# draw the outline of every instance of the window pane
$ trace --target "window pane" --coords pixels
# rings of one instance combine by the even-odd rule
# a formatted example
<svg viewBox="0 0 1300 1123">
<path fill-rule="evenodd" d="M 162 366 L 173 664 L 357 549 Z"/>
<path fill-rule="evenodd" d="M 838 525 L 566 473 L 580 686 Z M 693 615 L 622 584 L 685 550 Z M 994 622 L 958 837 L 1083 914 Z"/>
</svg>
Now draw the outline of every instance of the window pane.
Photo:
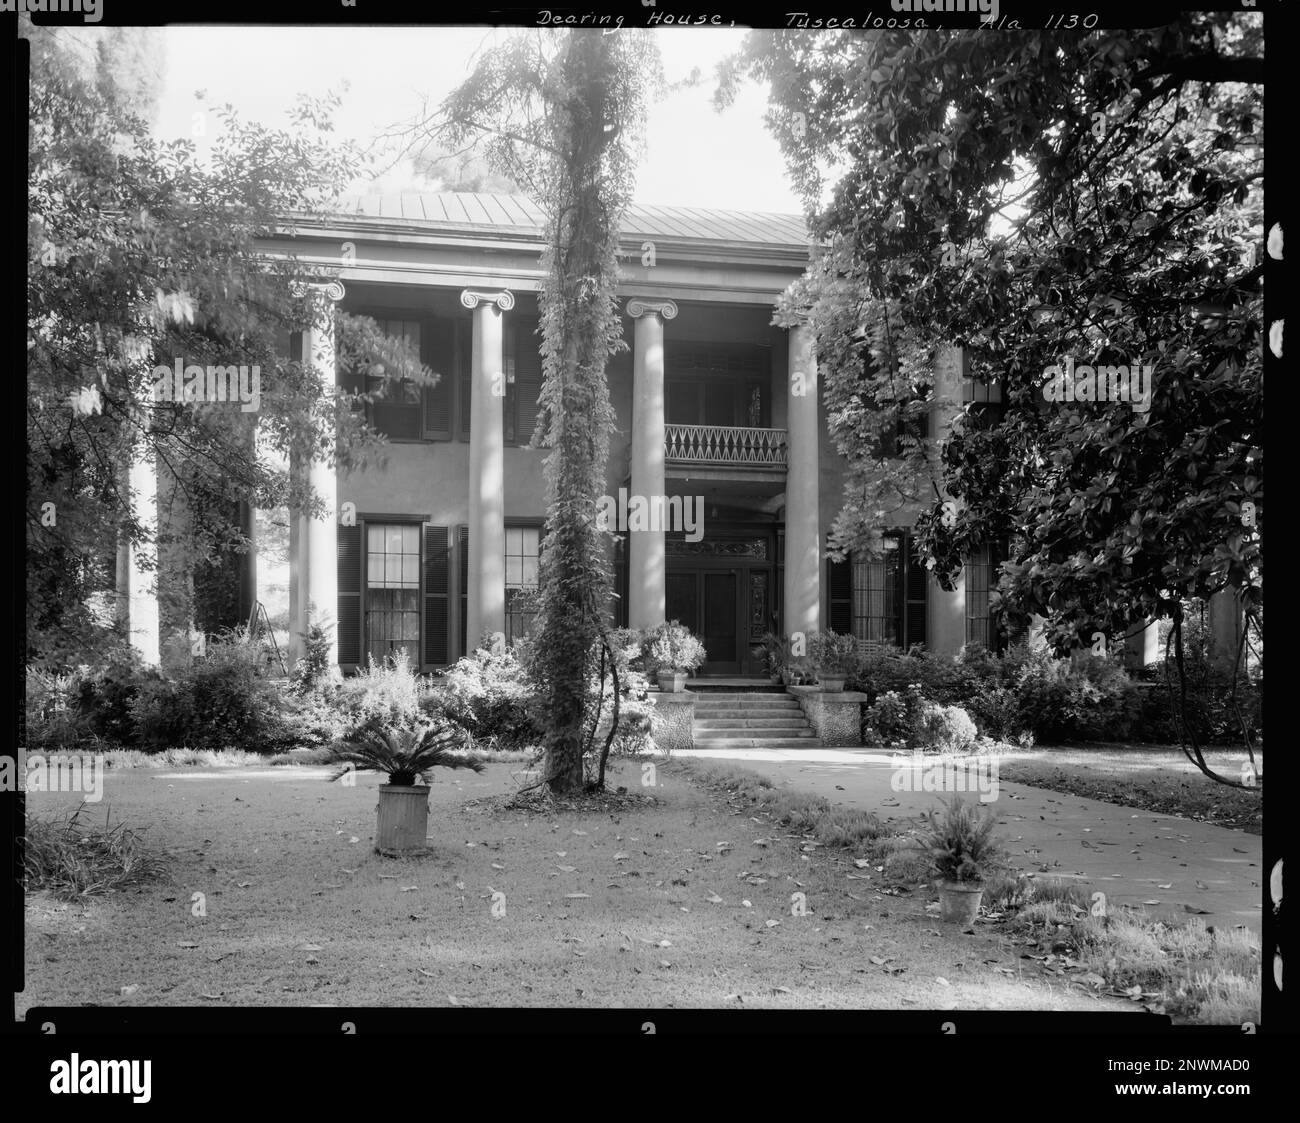
<svg viewBox="0 0 1300 1123">
<path fill-rule="evenodd" d="M 369 555 L 367 565 L 367 581 L 368 585 L 375 585 L 383 581 L 383 559 L 382 555 Z"/>
<path fill-rule="evenodd" d="M 367 527 L 367 541 L 368 549 L 372 552 L 382 552 L 384 540 L 384 527 L 381 525 L 372 524 Z"/>
<path fill-rule="evenodd" d="M 400 553 L 402 549 L 402 526 L 390 526 L 386 529 L 385 548 L 386 552 L 391 553 Z"/>
<path fill-rule="evenodd" d="M 404 553 L 418 555 L 419 549 L 419 528 L 414 525 L 404 525 L 402 528 L 402 549 Z"/>
<path fill-rule="evenodd" d="M 522 528 L 516 527 L 506 527 L 506 551 L 507 555 L 517 555 L 521 553 L 522 549 Z"/>
<path fill-rule="evenodd" d="M 523 542 L 523 548 L 521 552 L 526 555 L 536 556 L 538 553 L 541 528 L 537 527 L 520 528 Z"/>
<path fill-rule="evenodd" d="M 419 578 L 419 557 L 408 554 L 402 556 L 402 582 L 408 586 L 418 586 Z"/>
<path fill-rule="evenodd" d="M 401 580 L 401 559 L 400 555 L 386 555 L 385 560 L 385 574 L 384 579 L 386 584 L 399 584 Z"/>
<path fill-rule="evenodd" d="M 509 586 L 518 586 L 522 579 L 522 559 L 518 557 L 506 557 L 506 584 Z"/>
<path fill-rule="evenodd" d="M 529 586 L 536 586 L 538 579 L 538 560 L 535 558 L 524 558 L 522 566 L 521 584 Z"/>
</svg>

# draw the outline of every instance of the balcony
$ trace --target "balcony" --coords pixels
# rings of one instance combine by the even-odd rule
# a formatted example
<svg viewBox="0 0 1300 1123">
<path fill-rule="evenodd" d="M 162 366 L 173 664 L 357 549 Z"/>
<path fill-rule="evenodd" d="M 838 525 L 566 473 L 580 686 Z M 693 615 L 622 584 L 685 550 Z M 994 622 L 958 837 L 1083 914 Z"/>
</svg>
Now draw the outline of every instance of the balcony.
<svg viewBox="0 0 1300 1123">
<path fill-rule="evenodd" d="M 783 470 L 787 465 L 787 430 L 781 429 L 681 424 L 665 425 L 665 464 L 732 469 L 745 468 Z"/>
</svg>

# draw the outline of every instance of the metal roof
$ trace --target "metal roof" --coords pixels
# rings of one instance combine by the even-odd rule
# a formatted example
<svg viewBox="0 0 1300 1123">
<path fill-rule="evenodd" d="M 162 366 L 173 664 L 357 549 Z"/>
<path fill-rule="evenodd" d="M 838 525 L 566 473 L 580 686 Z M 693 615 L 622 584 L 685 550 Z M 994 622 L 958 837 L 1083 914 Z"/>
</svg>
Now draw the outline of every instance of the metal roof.
<svg viewBox="0 0 1300 1123">
<path fill-rule="evenodd" d="M 449 192 L 435 193 L 403 193 L 352 196 L 344 200 L 339 214 L 458 229 L 474 228 L 533 233 L 541 230 L 545 221 L 542 212 L 527 196 L 514 194 Z M 749 212 L 690 207 L 632 204 L 627 208 L 621 232 L 624 237 L 670 238 L 707 242 L 742 243 L 807 247 L 809 240 L 804 218 L 800 215 Z"/>
</svg>

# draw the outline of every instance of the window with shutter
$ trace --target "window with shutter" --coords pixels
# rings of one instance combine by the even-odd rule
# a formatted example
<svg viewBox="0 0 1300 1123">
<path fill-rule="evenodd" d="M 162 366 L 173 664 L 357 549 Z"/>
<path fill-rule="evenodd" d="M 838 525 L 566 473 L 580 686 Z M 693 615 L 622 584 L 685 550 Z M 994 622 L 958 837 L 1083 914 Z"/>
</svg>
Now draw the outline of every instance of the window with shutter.
<svg viewBox="0 0 1300 1123">
<path fill-rule="evenodd" d="M 377 374 L 365 378 L 365 390 L 375 397 L 370 406 L 370 420 L 375 429 L 391 438 L 402 439 L 418 439 L 422 431 L 422 387 L 412 379 L 391 380 Z M 377 319 L 379 330 L 393 339 L 402 339 L 419 354 L 423 355 L 421 323 L 417 320 Z"/>
<path fill-rule="evenodd" d="M 827 560 L 827 576 L 829 629 L 837 634 L 848 635 L 853 633 L 853 575 L 851 561 L 838 562 Z"/>
<path fill-rule="evenodd" d="M 423 606 L 424 610 L 422 662 L 428 666 L 446 665 L 448 661 L 449 641 L 448 632 L 449 626 L 450 536 L 448 528 L 425 524 L 424 528 L 423 589 Z"/>
<path fill-rule="evenodd" d="M 471 416 L 472 366 L 472 321 L 468 319 L 457 319 L 455 323 L 455 362 L 457 391 L 458 435 L 461 440 L 469 440 Z"/>
<path fill-rule="evenodd" d="M 904 608 L 905 616 L 902 630 L 905 651 L 916 644 L 924 644 L 926 640 L 926 623 L 928 572 L 918 558 L 913 537 L 909 532 L 904 532 L 902 537 L 906 560 L 906 576 Z"/>
<path fill-rule="evenodd" d="M 357 670 L 361 663 L 362 569 L 362 526 L 338 526 L 337 535 L 337 601 L 338 659 L 340 667 L 345 670 Z"/>
<path fill-rule="evenodd" d="M 535 318 L 519 318 L 515 327 L 513 406 L 515 418 L 515 441 L 525 447 L 531 441 L 538 417 L 543 375 L 540 351 L 541 340 L 537 332 L 539 321 Z"/>
<path fill-rule="evenodd" d="M 456 380 L 455 321 L 442 317 L 429 320 L 421 359 L 440 377 L 436 386 L 424 388 L 422 403 L 423 408 L 422 435 L 427 440 L 449 441 L 452 436 L 452 422 Z"/>
<path fill-rule="evenodd" d="M 468 653 L 467 620 L 468 596 L 468 526 L 462 525 L 457 527 L 457 543 L 460 609 L 459 626 L 459 650 L 462 657 Z"/>
</svg>

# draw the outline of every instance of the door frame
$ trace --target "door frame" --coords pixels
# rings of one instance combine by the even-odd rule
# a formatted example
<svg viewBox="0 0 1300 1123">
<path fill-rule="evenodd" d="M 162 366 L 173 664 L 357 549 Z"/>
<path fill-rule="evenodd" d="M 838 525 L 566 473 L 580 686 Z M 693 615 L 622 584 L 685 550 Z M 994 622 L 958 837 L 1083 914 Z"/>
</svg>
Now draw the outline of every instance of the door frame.
<svg viewBox="0 0 1300 1123">
<path fill-rule="evenodd" d="M 751 637 L 748 604 L 751 573 L 761 571 L 767 573 L 767 624 L 763 630 L 777 630 L 778 593 L 776 589 L 780 560 L 778 556 L 780 523 L 758 523 L 720 522 L 710 526 L 710 537 L 717 539 L 763 538 L 767 541 L 766 558 L 704 554 L 687 556 L 667 552 L 665 574 L 674 573 L 695 573 L 697 581 L 697 611 L 703 619 L 703 573 L 708 572 L 729 571 L 736 575 L 735 610 L 738 670 L 705 671 L 701 677 L 720 676 L 764 676 L 766 672 L 761 658 L 756 658 L 750 653 L 755 640 Z M 683 622 L 695 632 L 699 622 Z M 669 534 L 669 541 L 682 539 L 682 534 Z"/>
</svg>

